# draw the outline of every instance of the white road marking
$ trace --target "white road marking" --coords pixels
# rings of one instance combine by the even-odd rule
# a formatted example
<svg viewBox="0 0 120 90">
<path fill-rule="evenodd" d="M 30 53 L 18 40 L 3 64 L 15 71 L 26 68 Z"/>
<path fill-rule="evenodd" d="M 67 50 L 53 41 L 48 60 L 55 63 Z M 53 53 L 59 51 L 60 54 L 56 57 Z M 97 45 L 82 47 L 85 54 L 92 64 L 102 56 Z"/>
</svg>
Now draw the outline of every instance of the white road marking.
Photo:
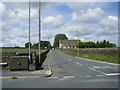
<svg viewBox="0 0 120 90">
<path fill-rule="evenodd" d="M 56 79 L 60 77 L 58 77 L 47 77 L 50 79 Z"/>
<path fill-rule="evenodd" d="M 102 68 L 100 69 L 105 69 L 107 67 L 102 66 L 104 67 L 101 67 L 98 69 Z"/>
<path fill-rule="evenodd" d="M 93 77 L 91 76 L 87 75 L 89 76 L 79 76 L 82 77 Z"/>
<path fill-rule="evenodd" d="M 60 79 L 58 80 L 65 80 L 62 78 Z"/>
<path fill-rule="evenodd" d="M 109 74 L 105 74 L 109 76 L 120 75 L 120 73 L 113 73 Z"/>
<path fill-rule="evenodd" d="M 105 66 L 107 68 L 111 68 L 109 66 Z"/>
<path fill-rule="evenodd" d="M 96 75 L 96 77 L 99 77 L 104 76 L 106 75 Z"/>
<path fill-rule="evenodd" d="M 98 70 L 96 70 L 92 68 L 91 69 L 90 67 L 88 68 L 92 70 L 100 73 L 105 75 L 107 74 Z"/>
<path fill-rule="evenodd" d="M 75 61 L 73 62 L 79 65 L 83 65 Z"/>
<path fill-rule="evenodd" d="M 94 66 L 91 68 L 98 69 L 102 67 L 99 66 Z"/>
<path fill-rule="evenodd" d="M 103 69 L 107 68 L 112 69 L 112 68 L 117 69 L 117 67 L 113 67 L 107 66 L 94 66 L 91 68 L 96 69 Z"/>
<path fill-rule="evenodd" d="M 75 63 L 79 65 L 83 65 L 75 61 L 73 61 Z M 71 59 L 67 59 L 68 61 L 72 61 Z"/>
<path fill-rule="evenodd" d="M 67 59 L 69 61 L 73 61 L 71 59 Z"/>
<path fill-rule="evenodd" d="M 74 78 L 76 76 L 65 76 L 62 78 Z"/>
</svg>

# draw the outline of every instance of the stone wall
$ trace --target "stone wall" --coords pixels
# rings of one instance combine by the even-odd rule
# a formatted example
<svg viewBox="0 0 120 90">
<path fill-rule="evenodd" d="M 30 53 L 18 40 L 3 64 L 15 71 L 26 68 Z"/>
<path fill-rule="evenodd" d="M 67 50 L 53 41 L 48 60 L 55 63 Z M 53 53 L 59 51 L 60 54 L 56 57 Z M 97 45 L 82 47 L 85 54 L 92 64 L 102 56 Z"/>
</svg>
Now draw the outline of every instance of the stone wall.
<svg viewBox="0 0 120 90">
<path fill-rule="evenodd" d="M 81 48 L 77 49 L 64 49 L 64 50 L 69 52 L 69 51 L 74 53 L 85 54 L 95 53 L 99 54 L 103 54 L 113 56 L 117 56 L 118 54 L 118 48 Z"/>
</svg>

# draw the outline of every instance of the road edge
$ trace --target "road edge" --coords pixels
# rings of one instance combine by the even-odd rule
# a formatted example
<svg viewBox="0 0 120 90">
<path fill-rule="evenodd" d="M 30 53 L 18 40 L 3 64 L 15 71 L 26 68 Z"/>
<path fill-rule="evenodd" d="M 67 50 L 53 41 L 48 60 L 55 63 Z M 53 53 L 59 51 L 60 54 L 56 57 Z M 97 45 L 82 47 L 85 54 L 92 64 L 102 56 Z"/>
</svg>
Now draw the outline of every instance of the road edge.
<svg viewBox="0 0 120 90">
<path fill-rule="evenodd" d="M 51 61 L 50 57 L 51 55 L 49 53 L 49 57 L 48 66 L 48 71 L 46 72 L 47 76 L 46 74 L 45 77 L 49 77 L 52 76 L 53 72 L 51 66 Z"/>
<path fill-rule="evenodd" d="M 87 60 L 95 62 L 105 63 L 105 64 L 118 65 L 119 67 L 120 64 L 111 63 L 103 61 L 97 61 L 90 59 L 78 57 L 75 57 L 75 58 Z"/>
</svg>

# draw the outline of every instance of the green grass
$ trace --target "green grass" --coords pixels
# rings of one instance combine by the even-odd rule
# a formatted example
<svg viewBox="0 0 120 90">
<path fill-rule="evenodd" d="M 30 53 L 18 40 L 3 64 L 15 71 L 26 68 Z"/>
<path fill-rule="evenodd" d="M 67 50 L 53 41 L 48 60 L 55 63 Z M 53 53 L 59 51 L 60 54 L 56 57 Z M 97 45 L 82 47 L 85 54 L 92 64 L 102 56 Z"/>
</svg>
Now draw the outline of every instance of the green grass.
<svg viewBox="0 0 120 90">
<path fill-rule="evenodd" d="M 120 61 L 119 61 L 117 56 L 112 56 L 103 54 L 99 54 L 95 53 L 85 54 L 77 55 L 76 53 L 64 51 L 65 50 L 61 50 L 62 52 L 68 55 L 75 57 L 79 57 L 89 59 L 98 61 L 102 61 L 112 63 L 120 64 Z"/>
<path fill-rule="evenodd" d="M 28 52 L 28 49 L 24 48 L 26 49 L 22 49 L 16 48 L 18 49 L 14 48 L 16 49 L 0 49 L 0 52 L 18 52 L 16 53 L 21 52 Z M 39 53 L 39 50 L 37 49 L 31 49 L 31 52 L 36 51 L 36 53 Z M 40 52 L 43 52 L 47 50 L 45 50 L 40 50 Z"/>
<path fill-rule="evenodd" d="M 18 79 L 18 78 L 14 76 L 9 79 Z"/>
</svg>

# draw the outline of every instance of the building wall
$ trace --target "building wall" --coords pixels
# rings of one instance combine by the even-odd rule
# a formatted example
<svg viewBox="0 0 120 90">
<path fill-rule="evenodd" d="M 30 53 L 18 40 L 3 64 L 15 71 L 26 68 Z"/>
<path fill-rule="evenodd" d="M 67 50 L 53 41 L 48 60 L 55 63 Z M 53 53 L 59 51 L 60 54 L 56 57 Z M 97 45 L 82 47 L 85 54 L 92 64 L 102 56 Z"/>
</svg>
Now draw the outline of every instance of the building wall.
<svg viewBox="0 0 120 90">
<path fill-rule="evenodd" d="M 81 41 L 79 40 L 59 40 L 59 49 L 60 49 L 64 48 L 62 49 L 69 48 L 76 48 L 76 44 Z"/>
</svg>

